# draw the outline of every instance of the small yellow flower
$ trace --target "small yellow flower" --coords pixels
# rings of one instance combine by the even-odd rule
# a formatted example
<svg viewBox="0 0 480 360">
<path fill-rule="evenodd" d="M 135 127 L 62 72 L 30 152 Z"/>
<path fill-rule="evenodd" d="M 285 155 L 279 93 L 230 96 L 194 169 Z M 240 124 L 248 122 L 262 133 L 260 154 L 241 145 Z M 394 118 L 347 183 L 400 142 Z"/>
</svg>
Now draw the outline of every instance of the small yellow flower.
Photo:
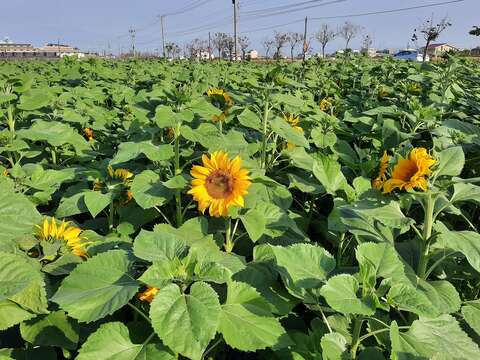
<svg viewBox="0 0 480 360">
<path fill-rule="evenodd" d="M 242 160 L 238 156 L 232 160 L 229 159 L 228 153 L 222 151 L 218 151 L 211 154 L 210 158 L 205 155 L 202 156 L 203 166 L 193 166 L 191 172 L 194 179 L 192 181 L 192 189 L 188 191 L 198 203 L 198 208 L 203 214 L 208 207 L 210 216 L 219 217 L 227 217 L 229 213 L 228 208 L 231 206 L 244 207 L 244 196 L 251 184 L 248 170 L 242 168 Z"/>
<path fill-rule="evenodd" d="M 138 296 L 139 300 L 144 301 L 146 301 L 150 303 L 152 302 L 155 296 L 159 291 L 159 289 L 154 287 L 147 287 L 147 289 L 143 292 L 139 293 Z"/>
<path fill-rule="evenodd" d="M 93 134 L 93 129 L 89 128 L 85 128 L 84 130 L 83 128 L 83 134 L 85 138 L 89 141 L 92 141 L 94 137 Z"/>
<path fill-rule="evenodd" d="M 322 99 L 320 103 L 320 110 L 324 112 L 328 111 L 333 108 L 333 103 L 334 99 L 331 97 L 327 97 L 323 99 Z"/>
<path fill-rule="evenodd" d="M 389 92 L 385 87 L 381 87 L 378 92 L 378 97 L 379 99 L 383 99 L 387 97 L 388 95 L 389 97 Z"/>
<path fill-rule="evenodd" d="M 114 170 L 112 166 L 110 164 L 107 169 L 108 173 L 108 174 L 112 179 L 121 180 L 125 183 L 127 183 L 134 175 L 133 173 L 126 169 L 121 168 L 119 169 Z"/>
<path fill-rule="evenodd" d="M 52 218 L 50 224 L 46 217 L 42 225 L 36 225 L 37 229 L 35 235 L 39 240 L 52 241 L 60 241 L 65 243 L 74 255 L 82 257 L 86 256 L 85 246 L 90 243 L 85 242 L 86 238 L 81 237 L 82 229 L 70 225 L 70 222 L 65 222 L 64 219 L 58 227 L 57 220 Z"/>
<path fill-rule="evenodd" d="M 387 179 L 387 171 L 390 159 L 390 157 L 385 150 L 384 153 L 380 160 L 380 162 L 378 174 L 377 178 L 372 181 L 372 187 L 375 189 L 380 189 L 382 188 L 384 183 Z"/>
<path fill-rule="evenodd" d="M 409 92 L 415 94 L 420 94 L 422 92 L 422 88 L 420 84 L 416 83 L 411 83 L 410 85 L 409 83 L 408 90 Z"/>
<path fill-rule="evenodd" d="M 9 177 L 9 173 L 7 169 L 6 169 L 2 172 L 2 176 L 7 177 Z"/>
<path fill-rule="evenodd" d="M 411 151 L 408 159 L 401 158 L 395 166 L 392 173 L 392 177 L 383 184 L 384 192 L 389 193 L 397 188 L 401 190 L 403 189 L 408 191 L 416 188 L 427 192 L 428 184 L 426 177 L 432 173 L 430 169 L 437 161 L 431 156 L 430 156 L 425 148 L 415 148 Z"/>
</svg>

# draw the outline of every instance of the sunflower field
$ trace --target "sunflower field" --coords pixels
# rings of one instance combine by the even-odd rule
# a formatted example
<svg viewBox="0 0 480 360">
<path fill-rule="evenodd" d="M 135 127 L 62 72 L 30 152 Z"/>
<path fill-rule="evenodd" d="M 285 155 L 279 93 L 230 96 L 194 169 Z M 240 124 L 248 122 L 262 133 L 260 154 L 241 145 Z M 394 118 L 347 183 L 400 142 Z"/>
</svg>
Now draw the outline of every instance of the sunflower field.
<svg viewBox="0 0 480 360">
<path fill-rule="evenodd" d="M 0 62 L 0 359 L 156 360 L 185 359 L 371 360 L 392 359 L 480 360 L 480 65 L 454 57 L 436 63 L 422 64 L 360 58 L 335 61 L 312 60 L 302 63 L 165 62 L 158 60 L 100 60 L 44 62 Z"/>
</svg>

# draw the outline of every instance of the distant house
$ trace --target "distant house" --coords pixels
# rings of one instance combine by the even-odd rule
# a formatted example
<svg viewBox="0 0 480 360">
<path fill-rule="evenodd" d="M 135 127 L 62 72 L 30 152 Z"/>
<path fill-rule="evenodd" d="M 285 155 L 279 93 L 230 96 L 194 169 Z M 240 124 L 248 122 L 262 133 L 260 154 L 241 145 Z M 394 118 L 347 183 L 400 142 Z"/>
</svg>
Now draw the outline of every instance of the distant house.
<svg viewBox="0 0 480 360">
<path fill-rule="evenodd" d="M 470 50 L 470 55 L 473 56 L 480 56 L 480 47 L 476 47 L 476 48 Z"/>
<path fill-rule="evenodd" d="M 372 57 L 372 58 L 377 56 L 377 50 L 374 48 L 362 48 L 361 51 L 361 53 L 368 56 L 368 57 Z"/>
<path fill-rule="evenodd" d="M 66 56 L 73 56 L 78 58 L 82 58 L 85 57 L 85 53 L 81 52 L 78 48 L 72 47 L 73 46 L 62 44 L 48 43 L 38 50 L 49 53 L 54 53 L 56 57 L 58 57 L 62 58 Z"/>
<path fill-rule="evenodd" d="M 436 44 L 430 44 L 427 48 L 427 54 L 431 57 L 436 57 L 440 56 L 445 53 L 452 51 L 458 51 L 458 49 L 446 43 L 440 43 Z M 423 52 L 425 48 L 422 48 L 421 51 Z"/>
<path fill-rule="evenodd" d="M 11 42 L 11 41 L 7 39 L 0 43 L 0 59 L 46 59 L 61 58 L 67 56 L 74 56 L 78 58 L 82 58 L 86 56 L 86 54 L 82 52 L 77 48 L 72 47 L 68 45 L 56 44 L 47 44 L 40 48 L 35 48 L 32 44 Z"/>
<path fill-rule="evenodd" d="M 259 54 L 257 50 L 252 50 L 247 53 L 247 59 L 254 60 L 259 58 Z"/>
</svg>

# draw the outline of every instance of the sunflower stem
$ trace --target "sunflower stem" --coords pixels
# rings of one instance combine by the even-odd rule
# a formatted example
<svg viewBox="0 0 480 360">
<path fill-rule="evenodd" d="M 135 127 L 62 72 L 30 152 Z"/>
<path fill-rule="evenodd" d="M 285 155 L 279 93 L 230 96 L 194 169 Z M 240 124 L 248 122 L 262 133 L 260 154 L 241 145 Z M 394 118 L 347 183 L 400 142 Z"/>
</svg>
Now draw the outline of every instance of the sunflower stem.
<svg viewBox="0 0 480 360">
<path fill-rule="evenodd" d="M 262 146 L 261 163 L 261 167 L 265 169 L 267 164 L 266 165 L 267 159 L 266 152 L 267 144 L 267 140 L 268 120 L 270 108 L 269 107 L 268 94 L 265 98 L 264 110 L 263 115 L 263 133 Z"/>
<path fill-rule="evenodd" d="M 224 247 L 226 252 L 229 253 L 231 253 L 233 249 L 234 245 L 233 239 L 232 238 L 231 227 L 232 225 L 231 218 L 228 218 L 226 221 L 226 228 L 225 239 L 226 239 Z"/>
<path fill-rule="evenodd" d="M 175 156 L 175 160 L 174 165 L 175 169 L 175 176 L 179 175 L 181 174 L 180 161 L 180 124 L 177 124 L 175 135 L 175 144 L 174 148 Z M 183 216 L 182 207 L 181 194 L 181 190 L 176 190 L 175 196 L 176 200 L 176 222 L 178 229 L 183 223 Z"/>
<path fill-rule="evenodd" d="M 353 360 L 354 358 L 355 360 L 358 347 L 360 344 L 360 335 L 363 322 L 363 321 L 364 320 L 359 317 L 357 317 L 354 322 L 354 328 L 352 334 L 352 341 L 351 356 Z"/>
<path fill-rule="evenodd" d="M 113 197 L 111 201 L 110 200 L 109 213 L 109 222 L 108 220 L 109 226 L 109 231 L 112 231 L 114 227 L 114 216 L 115 210 Z"/>
<path fill-rule="evenodd" d="M 427 196 L 424 211 L 425 211 L 423 229 L 422 239 L 420 241 L 420 257 L 417 269 L 417 274 L 421 279 L 425 279 L 426 272 L 428 263 L 428 256 L 429 248 L 428 244 L 431 237 L 433 225 L 433 218 L 434 211 L 435 199 L 430 192 Z"/>
</svg>

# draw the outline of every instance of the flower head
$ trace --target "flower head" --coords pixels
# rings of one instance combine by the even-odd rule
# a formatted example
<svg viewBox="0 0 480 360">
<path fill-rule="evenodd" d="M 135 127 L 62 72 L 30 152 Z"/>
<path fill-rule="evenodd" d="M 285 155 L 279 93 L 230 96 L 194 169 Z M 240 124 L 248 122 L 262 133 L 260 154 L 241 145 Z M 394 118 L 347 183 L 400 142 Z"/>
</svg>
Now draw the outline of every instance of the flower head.
<svg viewBox="0 0 480 360">
<path fill-rule="evenodd" d="M 323 98 L 320 103 L 320 110 L 324 112 L 325 112 L 333 108 L 333 98 L 331 97 L 325 97 L 327 98 Z"/>
<path fill-rule="evenodd" d="M 422 88 L 420 84 L 416 83 L 411 83 L 410 85 L 409 83 L 408 90 L 409 92 L 415 94 L 420 94 L 422 92 Z"/>
<path fill-rule="evenodd" d="M 155 296 L 159 291 L 159 289 L 154 287 L 146 287 L 148 288 L 144 291 L 138 294 L 138 296 L 139 300 L 144 301 L 146 301 L 150 303 L 152 302 Z"/>
<path fill-rule="evenodd" d="M 66 222 L 63 220 L 60 225 L 57 225 L 57 219 L 52 218 L 50 223 L 46 217 L 42 225 L 36 225 L 37 229 L 35 235 L 39 240 L 52 241 L 60 241 L 66 244 L 67 246 L 74 255 L 85 257 L 86 255 L 85 246 L 90 243 L 85 242 L 86 238 L 81 237 L 82 229 L 70 225 L 70 222 Z"/>
<path fill-rule="evenodd" d="M 134 175 L 133 173 L 126 169 L 121 168 L 119 169 L 114 170 L 112 166 L 110 164 L 107 169 L 109 175 L 111 179 L 117 180 L 121 180 L 125 183 L 129 181 Z"/>
<path fill-rule="evenodd" d="M 242 168 L 242 160 L 238 156 L 230 161 L 228 154 L 222 151 L 211 153 L 210 159 L 207 155 L 202 155 L 203 166 L 192 166 L 191 174 L 194 178 L 192 181 L 192 189 L 188 191 L 198 203 L 199 209 L 203 214 L 208 207 L 210 215 L 215 217 L 228 216 L 229 212 L 228 210 L 229 206 L 244 207 L 244 196 L 251 184 L 248 170 Z"/>
<path fill-rule="evenodd" d="M 215 122 L 221 121 L 225 121 L 226 117 L 228 113 L 232 106 L 233 107 L 234 103 L 229 94 L 225 90 L 217 88 L 212 88 L 207 91 L 207 95 L 211 100 L 212 104 L 222 110 L 222 113 L 219 115 L 212 115 L 212 121 Z"/>
<path fill-rule="evenodd" d="M 2 176 L 7 177 L 9 177 L 9 173 L 7 169 L 4 169 L 2 173 Z"/>
<path fill-rule="evenodd" d="M 131 184 L 134 174 L 127 169 L 120 168 L 114 170 L 112 166 L 108 166 L 107 170 L 108 178 L 100 179 L 96 179 L 93 184 L 93 191 L 112 192 L 115 194 L 115 199 L 120 201 L 118 202 L 124 205 L 128 203 L 134 197 L 130 189 Z"/>
<path fill-rule="evenodd" d="M 389 193 L 397 188 L 401 190 L 411 190 L 415 188 L 427 191 L 428 185 L 426 177 L 432 173 L 430 169 L 437 161 L 431 156 L 430 156 L 425 148 L 415 148 L 411 151 L 408 159 L 400 159 L 395 166 L 392 173 L 392 177 L 383 184 L 384 192 Z"/>
<path fill-rule="evenodd" d="M 89 128 L 85 128 L 84 130 L 83 128 L 83 134 L 85 138 L 89 141 L 92 141 L 94 137 L 93 134 L 93 129 Z"/>
<path fill-rule="evenodd" d="M 377 178 L 373 180 L 372 185 L 373 189 L 380 189 L 382 188 L 384 183 L 387 179 L 387 171 L 390 159 L 390 157 L 385 150 L 384 153 L 380 160 L 378 174 Z"/>
<path fill-rule="evenodd" d="M 284 114 L 283 116 L 284 120 L 290 124 L 294 130 L 298 132 L 303 134 L 304 132 L 303 127 L 299 126 L 300 122 L 300 117 L 293 114 Z M 286 144 L 286 148 L 290 150 L 296 147 L 296 145 L 292 143 L 287 142 Z"/>
<path fill-rule="evenodd" d="M 383 87 L 381 87 L 378 92 L 378 97 L 379 99 L 383 99 L 387 97 L 388 95 L 389 97 L 389 92 L 387 88 Z"/>
</svg>

